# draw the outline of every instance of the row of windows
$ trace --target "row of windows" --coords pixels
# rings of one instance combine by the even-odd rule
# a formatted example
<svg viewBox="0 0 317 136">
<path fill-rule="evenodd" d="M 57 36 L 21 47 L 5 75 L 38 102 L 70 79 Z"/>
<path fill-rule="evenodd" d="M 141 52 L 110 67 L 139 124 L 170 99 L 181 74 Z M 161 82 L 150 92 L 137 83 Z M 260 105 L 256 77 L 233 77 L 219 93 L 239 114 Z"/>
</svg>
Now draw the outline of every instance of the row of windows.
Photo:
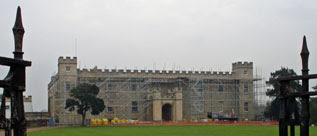
<svg viewBox="0 0 317 136">
<path fill-rule="evenodd" d="M 132 101 L 132 113 L 138 112 L 138 105 L 137 101 Z M 249 105 L 249 102 L 244 102 L 244 112 L 248 112 L 249 111 L 249 107 L 248 109 Z M 107 107 L 107 111 L 111 113 L 114 112 L 113 107 L 109 106 Z M 224 101 L 219 101 L 220 104 L 224 104 Z"/>
<path fill-rule="evenodd" d="M 137 101 L 132 101 L 132 113 L 138 112 L 138 105 Z M 111 113 L 115 111 L 114 110 L 112 106 L 108 106 L 107 109 L 107 111 Z"/>
<path fill-rule="evenodd" d="M 106 89 L 105 87 L 104 89 L 105 91 L 108 90 L 113 90 L 113 85 L 112 84 L 108 84 Z M 132 91 L 136 91 L 137 89 L 137 85 L 136 84 L 132 84 L 131 89 L 132 87 Z"/>
<path fill-rule="evenodd" d="M 244 83 L 244 89 L 243 89 L 245 93 L 247 93 L 249 89 L 247 82 L 245 85 Z M 224 90 L 224 86 L 223 85 L 219 85 L 218 87 L 218 91 L 221 92 L 225 91 Z M 203 88 L 198 89 L 202 92 Z"/>
<path fill-rule="evenodd" d="M 219 92 L 223 92 L 224 90 L 224 86 L 223 85 L 219 85 L 218 90 Z M 112 90 L 113 88 L 112 84 L 108 84 L 107 88 L 103 90 Z M 248 84 L 245 84 L 244 87 L 244 92 L 247 93 L 248 91 Z M 136 91 L 137 89 L 137 87 L 134 83 L 132 86 L 132 91 Z M 204 89 L 202 88 L 198 88 L 199 93 L 200 92 L 203 92 Z"/>
<path fill-rule="evenodd" d="M 206 84 L 211 84 L 216 85 L 214 84 L 231 85 L 239 85 L 240 83 L 240 81 L 239 80 L 235 80 L 229 79 L 218 81 L 219 80 L 209 79 L 204 79 L 204 81 L 199 81 L 199 85 L 203 83 Z M 108 79 L 107 77 L 79 77 L 79 80 L 82 81 L 100 82 L 104 81 Z M 133 79 L 129 79 L 129 82 L 132 83 L 142 83 L 146 82 L 149 78 L 137 79 L 131 78 Z M 111 78 L 110 82 L 125 82 L 128 80 L 123 78 L 118 79 Z M 195 84 L 198 82 L 194 80 L 192 80 L 188 82 L 191 84 Z M 71 67 L 69 67 L 65 70 L 68 72 L 72 71 L 71 70 Z"/>
<path fill-rule="evenodd" d="M 66 92 L 70 92 L 71 88 L 71 86 L 70 82 L 65 82 L 65 90 Z M 108 90 L 112 90 L 113 88 L 112 84 L 108 84 L 106 89 L 105 87 L 104 89 L 105 91 Z M 132 91 L 136 91 L 137 89 L 137 85 L 133 84 L 132 87 Z"/>
<path fill-rule="evenodd" d="M 71 88 L 69 81 L 68 83 L 67 81 L 65 85 L 66 91 L 67 92 L 69 92 Z M 223 85 L 219 85 L 218 87 L 218 91 L 221 92 L 225 91 L 224 90 L 224 86 Z M 244 92 L 247 93 L 249 89 L 249 87 L 247 83 L 245 84 L 244 85 Z M 108 87 L 104 89 L 105 91 L 108 90 L 112 90 L 113 88 L 112 84 L 108 84 L 107 86 Z M 134 84 L 131 86 L 132 90 L 132 91 L 136 91 L 137 90 L 137 86 L 138 85 Z M 198 90 L 199 92 L 203 92 L 203 88 L 199 88 Z"/>
</svg>

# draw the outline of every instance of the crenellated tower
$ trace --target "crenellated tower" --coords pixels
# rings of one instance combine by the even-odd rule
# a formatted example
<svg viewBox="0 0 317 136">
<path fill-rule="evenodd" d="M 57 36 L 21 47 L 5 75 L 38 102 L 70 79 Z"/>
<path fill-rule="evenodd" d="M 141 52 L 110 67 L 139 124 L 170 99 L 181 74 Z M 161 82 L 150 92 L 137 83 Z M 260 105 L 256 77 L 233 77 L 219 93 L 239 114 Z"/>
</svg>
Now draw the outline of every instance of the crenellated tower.
<svg viewBox="0 0 317 136">
<path fill-rule="evenodd" d="M 51 77 L 52 81 L 50 82 L 48 86 L 49 90 L 48 94 L 49 98 L 48 100 L 49 106 L 49 111 L 51 116 L 55 123 L 66 122 L 70 120 L 75 120 L 77 119 L 71 116 L 67 115 L 70 114 L 66 109 L 65 111 L 65 107 L 66 99 L 70 96 L 68 96 L 71 89 L 75 87 L 77 84 L 77 75 L 78 77 L 77 68 L 77 57 L 73 57 L 73 58 L 69 57 L 63 58 L 65 57 L 59 57 L 58 60 L 58 70 L 57 74 Z"/>
<path fill-rule="evenodd" d="M 253 77 L 253 62 L 235 62 L 237 63 L 233 63 L 232 66 L 232 73 L 234 76 L 235 77 L 241 79 L 241 78 L 246 79 L 252 79 Z"/>
<path fill-rule="evenodd" d="M 234 78 L 239 79 L 238 88 L 239 100 L 239 114 L 240 120 L 244 120 L 251 119 L 254 117 L 254 103 L 253 98 L 254 100 L 253 85 L 253 63 L 251 62 L 237 62 L 232 64 L 232 73 Z"/>
<path fill-rule="evenodd" d="M 63 58 L 65 57 L 59 57 L 58 62 L 58 74 L 61 75 L 76 75 L 77 73 L 77 57 L 72 57 L 74 58 L 69 57 Z"/>
</svg>

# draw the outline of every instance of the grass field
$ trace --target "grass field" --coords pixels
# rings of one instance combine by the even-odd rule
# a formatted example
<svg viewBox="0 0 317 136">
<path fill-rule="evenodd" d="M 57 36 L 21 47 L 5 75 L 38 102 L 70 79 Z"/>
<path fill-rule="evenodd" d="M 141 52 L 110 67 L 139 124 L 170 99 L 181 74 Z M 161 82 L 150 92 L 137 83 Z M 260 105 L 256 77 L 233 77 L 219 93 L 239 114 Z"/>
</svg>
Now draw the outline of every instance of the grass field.
<svg viewBox="0 0 317 136">
<path fill-rule="evenodd" d="M 278 126 L 111 126 L 105 127 L 72 127 L 60 128 L 30 132 L 29 131 L 28 136 L 129 136 L 188 136 L 278 136 Z M 310 136 L 317 136 L 317 127 L 310 127 Z M 297 136 L 299 136 L 299 128 L 296 128 Z"/>
</svg>

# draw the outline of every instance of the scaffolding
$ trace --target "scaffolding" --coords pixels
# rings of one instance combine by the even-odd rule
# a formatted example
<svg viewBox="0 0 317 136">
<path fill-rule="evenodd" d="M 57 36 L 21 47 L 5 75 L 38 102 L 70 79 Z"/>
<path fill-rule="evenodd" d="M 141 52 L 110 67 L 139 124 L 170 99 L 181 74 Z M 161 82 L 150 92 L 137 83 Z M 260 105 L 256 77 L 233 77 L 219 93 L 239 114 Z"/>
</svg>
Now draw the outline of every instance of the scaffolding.
<svg viewBox="0 0 317 136">
<path fill-rule="evenodd" d="M 55 82 L 50 82 L 53 83 L 49 85 L 49 87 L 51 91 L 48 92 L 49 100 L 49 108 L 51 115 L 51 117 L 55 124 L 62 125 L 66 124 L 64 122 L 68 122 L 67 124 L 77 124 L 75 123 L 74 123 L 76 119 L 74 116 L 69 119 L 67 119 L 67 117 L 69 113 L 69 111 L 65 110 L 66 102 L 67 97 L 68 99 L 68 94 L 66 93 L 64 88 L 65 88 L 67 83 L 73 84 L 70 86 L 77 86 L 76 82 L 71 82 L 67 81 L 65 77 L 70 77 L 70 75 L 55 75 L 57 76 L 53 76 L 52 79 Z M 71 77 L 75 77 L 76 79 L 76 75 Z M 52 107 L 51 105 L 52 103 Z"/>
<path fill-rule="evenodd" d="M 265 120 L 264 116 L 264 112 L 266 105 L 268 101 L 269 100 L 267 94 L 266 96 L 266 92 L 267 86 L 265 82 L 267 82 L 266 81 L 264 77 L 262 77 L 262 72 L 259 72 L 257 68 L 256 67 L 254 79 L 253 93 L 255 95 L 253 96 L 255 105 L 254 104 L 255 114 L 255 120 L 261 120 L 261 121 Z"/>
<path fill-rule="evenodd" d="M 100 118 L 107 117 L 112 118 L 117 117 L 121 119 L 153 120 L 152 110 L 153 94 L 153 90 L 157 89 L 168 90 L 169 88 L 180 87 L 182 88 L 183 110 L 183 119 L 196 120 L 211 118 L 240 118 L 248 116 L 254 116 L 257 121 L 263 119 L 260 112 L 263 112 L 263 105 L 265 105 L 265 84 L 263 79 L 257 74 L 251 81 L 244 81 L 240 79 L 230 78 L 223 76 L 217 77 L 217 78 L 199 73 L 200 76 L 186 76 L 182 77 L 172 76 L 154 77 L 149 74 L 145 74 L 141 76 L 115 76 L 111 75 L 85 76 L 80 74 L 74 75 L 57 75 L 53 77 L 50 86 L 51 106 L 53 120 L 57 124 L 70 124 L 75 123 L 78 116 L 70 113 L 65 110 L 66 100 L 69 97 L 65 87 L 68 82 L 72 88 L 82 83 L 96 84 L 100 89 L 98 97 L 102 98 L 105 102 L 106 108 L 99 116 Z M 70 77 L 76 80 L 71 81 L 67 80 Z M 246 84 L 248 89 L 246 91 L 244 85 Z M 175 71 L 168 73 L 174 75 Z"/>
<path fill-rule="evenodd" d="M 188 82 L 188 88 L 184 92 L 184 106 L 189 106 L 184 109 L 184 117 L 193 120 L 197 120 L 207 118 L 209 114 L 209 118 L 219 118 L 223 117 L 232 118 L 236 116 L 229 115 L 229 110 L 231 114 L 233 110 L 234 111 L 239 111 L 239 98 L 238 100 L 239 95 L 237 83 L 237 80 L 231 79 L 213 79 L 202 77 L 197 78 L 190 78 Z M 226 110 L 226 112 L 223 111 Z"/>
</svg>

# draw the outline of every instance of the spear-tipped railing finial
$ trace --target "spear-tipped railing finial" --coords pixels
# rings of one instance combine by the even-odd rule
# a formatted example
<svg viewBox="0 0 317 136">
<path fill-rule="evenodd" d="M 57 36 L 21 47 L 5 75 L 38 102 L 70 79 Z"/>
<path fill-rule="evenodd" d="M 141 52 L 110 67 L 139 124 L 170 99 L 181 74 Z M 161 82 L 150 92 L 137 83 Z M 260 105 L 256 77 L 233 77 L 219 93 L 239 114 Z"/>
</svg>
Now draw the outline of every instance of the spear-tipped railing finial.
<svg viewBox="0 0 317 136">
<path fill-rule="evenodd" d="M 303 75 L 307 73 L 308 75 L 308 69 L 309 71 L 308 66 L 309 52 L 306 41 L 306 36 L 304 36 L 303 39 L 302 50 L 300 54 L 302 59 L 302 69 Z"/>
<path fill-rule="evenodd" d="M 15 58 L 21 58 L 22 60 L 22 54 L 23 54 L 22 50 L 23 42 L 24 29 L 22 22 L 21 8 L 19 6 L 17 10 L 17 11 L 15 24 L 12 30 L 13 30 L 15 43 L 15 48 L 14 55 L 15 53 Z"/>
</svg>

